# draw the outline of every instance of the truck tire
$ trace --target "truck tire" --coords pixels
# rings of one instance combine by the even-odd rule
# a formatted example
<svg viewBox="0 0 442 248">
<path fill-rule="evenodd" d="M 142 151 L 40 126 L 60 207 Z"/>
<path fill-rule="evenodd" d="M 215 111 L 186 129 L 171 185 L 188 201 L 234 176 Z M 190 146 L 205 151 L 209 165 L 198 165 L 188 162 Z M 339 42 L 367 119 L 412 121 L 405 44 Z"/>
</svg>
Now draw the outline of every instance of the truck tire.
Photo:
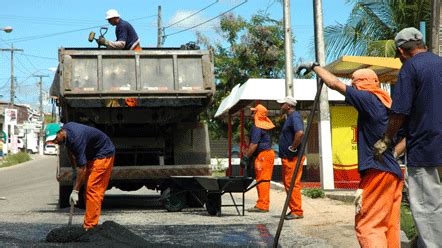
<svg viewBox="0 0 442 248">
<path fill-rule="evenodd" d="M 72 186 L 63 186 L 59 185 L 59 208 L 65 208 L 70 206 L 69 202 L 69 198 L 73 188 Z"/>
<path fill-rule="evenodd" d="M 184 192 L 174 192 L 174 190 L 169 187 L 170 188 L 168 188 L 162 192 L 161 197 L 163 205 L 166 209 L 167 211 L 172 212 L 178 212 L 182 210 L 186 205 L 186 193 Z"/>
</svg>

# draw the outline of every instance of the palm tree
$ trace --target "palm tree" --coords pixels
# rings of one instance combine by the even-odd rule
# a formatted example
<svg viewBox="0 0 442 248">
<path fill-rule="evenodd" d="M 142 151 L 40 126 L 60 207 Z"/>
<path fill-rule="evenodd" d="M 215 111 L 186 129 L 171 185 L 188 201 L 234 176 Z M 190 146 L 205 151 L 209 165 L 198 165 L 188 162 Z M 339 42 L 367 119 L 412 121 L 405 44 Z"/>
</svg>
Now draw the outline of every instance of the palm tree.
<svg viewBox="0 0 442 248">
<path fill-rule="evenodd" d="M 393 57 L 395 53 L 394 37 L 397 32 L 406 27 L 418 27 L 420 21 L 426 21 L 428 29 L 430 27 L 429 23 L 431 12 L 431 0 L 348 0 L 347 2 L 355 4 L 346 23 L 329 26 L 325 27 L 325 35 L 327 55 L 328 59 L 333 60 L 343 55 L 363 55 L 389 57 Z"/>
</svg>

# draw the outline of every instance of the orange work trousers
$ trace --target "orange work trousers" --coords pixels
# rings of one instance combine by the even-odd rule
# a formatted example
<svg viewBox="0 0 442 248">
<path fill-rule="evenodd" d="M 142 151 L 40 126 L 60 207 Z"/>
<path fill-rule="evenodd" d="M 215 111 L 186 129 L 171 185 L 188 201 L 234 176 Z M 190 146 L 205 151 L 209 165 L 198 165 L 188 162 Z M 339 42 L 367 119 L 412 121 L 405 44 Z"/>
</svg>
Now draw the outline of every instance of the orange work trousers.
<svg viewBox="0 0 442 248">
<path fill-rule="evenodd" d="M 361 247 L 365 248 L 378 247 L 400 248 L 400 209 L 402 194 L 403 182 L 393 173 L 372 169 L 368 169 L 361 179 L 359 186 L 361 190 L 359 206 L 356 198 L 356 205 L 355 228 L 357 238 Z"/>
<path fill-rule="evenodd" d="M 87 163 L 86 174 L 87 181 L 85 191 L 85 196 L 86 210 L 84 218 L 84 222 L 83 227 L 86 229 L 92 228 L 98 224 L 99 217 L 101 213 L 101 208 L 104 195 L 108 185 L 112 170 L 114 161 L 114 156 L 111 157 L 93 160 Z"/>
<path fill-rule="evenodd" d="M 139 43 L 131 50 L 136 51 L 142 51 L 142 49 L 140 43 Z"/>
<path fill-rule="evenodd" d="M 305 158 L 303 155 L 300 165 L 295 181 L 294 187 L 289 201 L 289 206 L 291 213 L 299 216 L 303 216 L 302 204 L 301 191 L 301 183 L 300 185 L 301 180 L 303 165 Z M 282 166 L 282 177 L 284 185 L 286 192 L 288 192 L 293 174 L 294 173 L 298 158 L 296 155 L 292 160 L 285 158 L 281 158 Z"/>
<path fill-rule="evenodd" d="M 273 171 L 275 154 L 273 150 L 265 150 L 260 152 L 255 160 L 254 164 L 254 168 L 257 182 L 264 180 L 271 180 Z M 270 202 L 270 182 L 264 182 L 257 185 L 258 199 L 256 203 L 255 207 L 264 210 L 269 210 Z"/>
</svg>

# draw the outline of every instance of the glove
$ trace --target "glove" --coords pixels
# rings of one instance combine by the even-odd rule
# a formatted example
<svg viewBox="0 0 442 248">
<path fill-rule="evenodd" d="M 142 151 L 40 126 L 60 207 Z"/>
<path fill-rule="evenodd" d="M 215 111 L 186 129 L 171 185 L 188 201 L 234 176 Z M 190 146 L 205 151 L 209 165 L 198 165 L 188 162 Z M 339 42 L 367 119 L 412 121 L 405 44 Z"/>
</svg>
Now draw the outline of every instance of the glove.
<svg viewBox="0 0 442 248">
<path fill-rule="evenodd" d="M 75 190 L 73 190 L 70 196 L 69 203 L 70 201 L 70 205 L 76 205 L 78 203 L 79 197 L 78 195 L 79 191 Z"/>
<path fill-rule="evenodd" d="M 390 138 L 384 136 L 383 138 L 377 141 L 374 145 L 374 153 L 375 159 L 381 162 L 383 162 L 383 158 L 382 157 L 385 151 L 387 150 L 391 143 L 391 139 L 388 139 Z"/>
<path fill-rule="evenodd" d="M 290 152 L 296 153 L 297 152 L 297 148 L 295 149 L 291 146 L 289 146 L 288 149 Z"/>
<path fill-rule="evenodd" d="M 243 155 L 243 156 L 240 161 L 240 167 L 242 168 L 246 168 L 248 165 L 250 161 L 250 159 L 246 156 Z"/>
<path fill-rule="evenodd" d="M 100 36 L 97 41 L 98 45 L 106 46 L 107 40 L 102 36 Z"/>
<path fill-rule="evenodd" d="M 319 66 L 319 63 L 315 62 L 306 62 L 299 64 L 296 68 L 296 74 L 302 76 L 301 73 L 302 70 L 306 70 L 305 71 L 303 75 L 305 75 L 312 71 L 314 67 Z"/>
<path fill-rule="evenodd" d="M 357 216 L 360 212 L 361 214 L 362 206 L 362 202 L 363 198 L 362 200 L 363 189 L 357 189 L 357 191 L 355 193 L 355 197 L 354 201 L 355 207 L 355 213 Z"/>
</svg>

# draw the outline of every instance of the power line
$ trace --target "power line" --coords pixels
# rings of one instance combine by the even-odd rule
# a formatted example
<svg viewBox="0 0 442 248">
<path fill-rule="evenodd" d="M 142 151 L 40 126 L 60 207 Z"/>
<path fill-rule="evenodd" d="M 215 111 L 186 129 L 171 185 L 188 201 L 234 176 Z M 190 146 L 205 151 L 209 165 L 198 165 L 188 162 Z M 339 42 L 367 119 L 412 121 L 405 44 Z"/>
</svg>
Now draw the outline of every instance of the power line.
<svg viewBox="0 0 442 248">
<path fill-rule="evenodd" d="M 81 24 L 88 23 L 96 23 L 102 21 L 100 20 L 87 20 L 81 19 L 61 18 L 42 17 L 38 17 L 22 16 L 11 15 L 0 15 L 0 18 L 10 20 L 15 20 L 28 22 L 29 21 L 37 22 L 38 21 L 54 22 L 61 23 L 59 22 L 72 23 L 83 23 Z"/>
<path fill-rule="evenodd" d="M 222 13 L 206 21 L 196 25 L 190 27 L 183 30 L 178 31 L 167 35 L 163 35 L 163 43 L 166 37 L 181 33 L 189 30 L 207 23 L 229 12 L 239 7 L 247 2 L 249 0 L 244 0 L 243 2 Z"/>
<path fill-rule="evenodd" d="M 23 63 L 19 57 L 16 58 L 19 65 L 25 70 L 27 71 L 25 72 L 18 67 L 16 68 L 24 74 L 31 73 L 32 73 L 31 70 L 28 69 Z"/>
<path fill-rule="evenodd" d="M 185 20 L 190 18 L 190 17 L 194 16 L 199 13 L 207 9 L 215 4 L 219 2 L 219 0 L 216 0 L 216 1 L 209 5 L 197 11 L 192 14 L 185 17 L 184 18 L 177 21 L 163 28 L 163 30 L 168 28 L 181 22 Z"/>
<path fill-rule="evenodd" d="M 42 35 L 38 35 L 30 36 L 14 39 L 6 40 L 7 42 L 11 42 L 16 43 L 26 41 L 39 39 L 51 37 L 65 34 L 77 32 L 81 31 L 88 30 L 101 27 L 102 26 L 92 26 L 94 27 L 90 27 L 79 29 L 62 32 L 55 33 Z"/>
<path fill-rule="evenodd" d="M 42 59 L 53 60 L 57 60 L 58 62 L 58 59 L 57 58 L 53 58 L 40 56 L 23 53 L 19 53 L 23 56 L 28 57 L 30 57 Z"/>
<path fill-rule="evenodd" d="M 109 26 L 111 24 L 107 24 L 103 25 L 95 26 L 84 28 L 67 31 L 49 34 L 42 35 L 38 35 L 30 36 L 20 38 L 5 40 L 3 41 L 7 42 L 11 42 L 15 43 L 22 42 L 26 41 L 39 39 L 51 37 L 71 33 L 98 28 L 105 26 Z M 154 17 L 157 15 L 152 15 L 150 16 L 135 18 L 128 21 L 132 21 Z"/>
</svg>

